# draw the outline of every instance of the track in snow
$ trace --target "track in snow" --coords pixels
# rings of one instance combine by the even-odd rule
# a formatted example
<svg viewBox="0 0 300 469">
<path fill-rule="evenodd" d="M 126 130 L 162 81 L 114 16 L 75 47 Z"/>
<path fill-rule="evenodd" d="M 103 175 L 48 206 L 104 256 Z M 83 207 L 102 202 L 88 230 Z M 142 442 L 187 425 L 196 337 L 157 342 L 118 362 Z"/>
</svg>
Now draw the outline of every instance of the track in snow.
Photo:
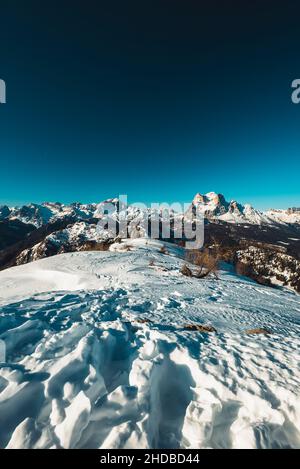
<svg viewBox="0 0 300 469">
<path fill-rule="evenodd" d="M 19 287 L 17 302 L 12 296 L 3 298 L 0 313 L 0 338 L 6 342 L 7 356 L 0 369 L 0 447 L 16 448 L 192 448 L 241 448 L 300 447 L 299 368 L 299 333 L 300 305 L 299 296 L 292 293 L 260 286 L 224 271 L 220 280 L 185 279 L 178 271 L 182 261 L 176 256 L 158 254 L 156 244 L 146 247 L 142 244 L 136 251 L 125 253 L 84 253 L 60 256 L 0 273 L 0 281 L 4 286 L 13 280 L 32 277 L 32 283 L 26 282 L 23 293 Z M 83 290 L 30 293 L 37 287 L 40 269 L 72 275 L 78 285 L 85 285 Z M 213 325 L 218 333 L 206 334 L 184 330 L 182 325 L 193 322 Z M 270 336 L 251 336 L 244 333 L 245 329 L 263 326 L 273 330 Z M 155 268 L 149 266 L 149 258 L 155 258 Z M 43 282 L 41 290 L 47 287 Z"/>
</svg>

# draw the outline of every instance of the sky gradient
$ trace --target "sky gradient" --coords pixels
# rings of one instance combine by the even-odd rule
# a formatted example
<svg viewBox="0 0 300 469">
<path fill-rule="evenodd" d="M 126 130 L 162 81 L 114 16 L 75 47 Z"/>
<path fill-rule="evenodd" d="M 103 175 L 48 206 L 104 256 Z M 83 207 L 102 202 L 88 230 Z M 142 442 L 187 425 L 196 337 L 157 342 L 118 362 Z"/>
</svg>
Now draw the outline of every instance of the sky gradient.
<svg viewBox="0 0 300 469">
<path fill-rule="evenodd" d="M 300 8 L 295 1 L 198 1 L 194 0 L 124 1 L 20 1 L 12 0 L 1 7 L 0 52 L 0 77 L 7 82 L 7 104 L 0 106 L 0 203 L 17 204 L 43 201 L 80 202 L 95 202 L 122 194 L 128 194 L 129 202 L 189 202 L 196 192 L 217 191 L 227 198 L 251 203 L 259 208 L 300 206 L 300 106 L 291 103 L 291 81 L 300 77 L 300 41 L 299 18 Z"/>
</svg>

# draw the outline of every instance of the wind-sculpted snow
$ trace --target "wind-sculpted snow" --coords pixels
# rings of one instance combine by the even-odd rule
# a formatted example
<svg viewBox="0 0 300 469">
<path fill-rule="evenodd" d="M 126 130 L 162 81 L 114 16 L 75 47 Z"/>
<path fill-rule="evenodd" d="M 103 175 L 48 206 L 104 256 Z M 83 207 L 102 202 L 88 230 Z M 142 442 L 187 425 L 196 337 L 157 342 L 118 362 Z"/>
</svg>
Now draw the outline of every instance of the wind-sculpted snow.
<svg viewBox="0 0 300 469">
<path fill-rule="evenodd" d="M 160 242 L 136 240 L 130 241 L 131 251 L 125 252 L 120 245 L 113 246 L 114 251 L 65 254 L 0 272 L 0 338 L 6 345 L 6 361 L 0 365 L 0 447 L 16 448 L 257 448 L 300 447 L 300 373 L 299 368 L 300 296 L 291 292 L 265 287 L 233 274 L 225 265 L 219 279 L 197 279 L 184 277 L 179 271 L 182 264 L 180 249 L 167 245 L 168 254 L 159 253 Z M 192 324 L 212 325 L 218 332 L 204 333 L 185 327 Z M 263 328 L 271 334 L 246 334 L 247 329 Z"/>
</svg>

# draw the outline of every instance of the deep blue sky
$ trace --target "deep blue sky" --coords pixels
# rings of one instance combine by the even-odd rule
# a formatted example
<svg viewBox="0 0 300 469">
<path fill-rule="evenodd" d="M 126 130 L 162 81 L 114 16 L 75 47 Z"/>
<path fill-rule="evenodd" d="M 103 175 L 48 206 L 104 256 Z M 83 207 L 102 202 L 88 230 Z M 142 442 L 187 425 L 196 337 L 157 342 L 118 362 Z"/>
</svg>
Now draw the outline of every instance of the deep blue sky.
<svg viewBox="0 0 300 469">
<path fill-rule="evenodd" d="M 198 0 L 116 1 L 37 1 L 9 0 L 1 2 L 0 53 L 0 77 L 7 82 L 7 104 L 0 106 L 0 152 L 1 164 L 0 203 L 15 204 L 48 200 L 91 202 L 126 193 L 131 201 L 156 202 L 189 201 L 196 192 L 214 191 L 224 193 L 227 198 L 252 203 L 260 208 L 300 206 L 300 105 L 291 104 L 291 80 L 300 77 L 300 37 L 299 18 L 300 8 L 295 1 L 202 1 Z"/>
</svg>

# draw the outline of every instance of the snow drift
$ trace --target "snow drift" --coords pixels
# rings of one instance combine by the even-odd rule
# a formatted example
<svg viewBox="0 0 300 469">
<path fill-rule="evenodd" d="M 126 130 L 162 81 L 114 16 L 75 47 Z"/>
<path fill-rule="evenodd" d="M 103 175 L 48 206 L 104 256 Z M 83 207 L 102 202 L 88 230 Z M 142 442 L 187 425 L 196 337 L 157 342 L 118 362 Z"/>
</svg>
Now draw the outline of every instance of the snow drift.
<svg viewBox="0 0 300 469">
<path fill-rule="evenodd" d="M 64 254 L 0 272 L 0 338 L 5 344 L 5 362 L 0 364 L 0 447 L 4 448 L 300 448 L 300 377 L 299 366 L 300 296 L 292 292 L 265 287 L 234 274 L 225 265 L 218 279 L 209 278 L 202 280 L 184 277 L 180 272 L 182 262 L 180 249 L 168 244 L 166 255 L 159 251 L 162 243 L 148 240 L 130 240 L 130 252 L 122 245 L 113 245 L 110 252 L 87 252 Z M 212 326 L 217 332 L 203 333 L 186 327 L 193 324 Z M 247 334 L 248 329 L 259 329 L 271 332 L 266 334 Z"/>
</svg>

